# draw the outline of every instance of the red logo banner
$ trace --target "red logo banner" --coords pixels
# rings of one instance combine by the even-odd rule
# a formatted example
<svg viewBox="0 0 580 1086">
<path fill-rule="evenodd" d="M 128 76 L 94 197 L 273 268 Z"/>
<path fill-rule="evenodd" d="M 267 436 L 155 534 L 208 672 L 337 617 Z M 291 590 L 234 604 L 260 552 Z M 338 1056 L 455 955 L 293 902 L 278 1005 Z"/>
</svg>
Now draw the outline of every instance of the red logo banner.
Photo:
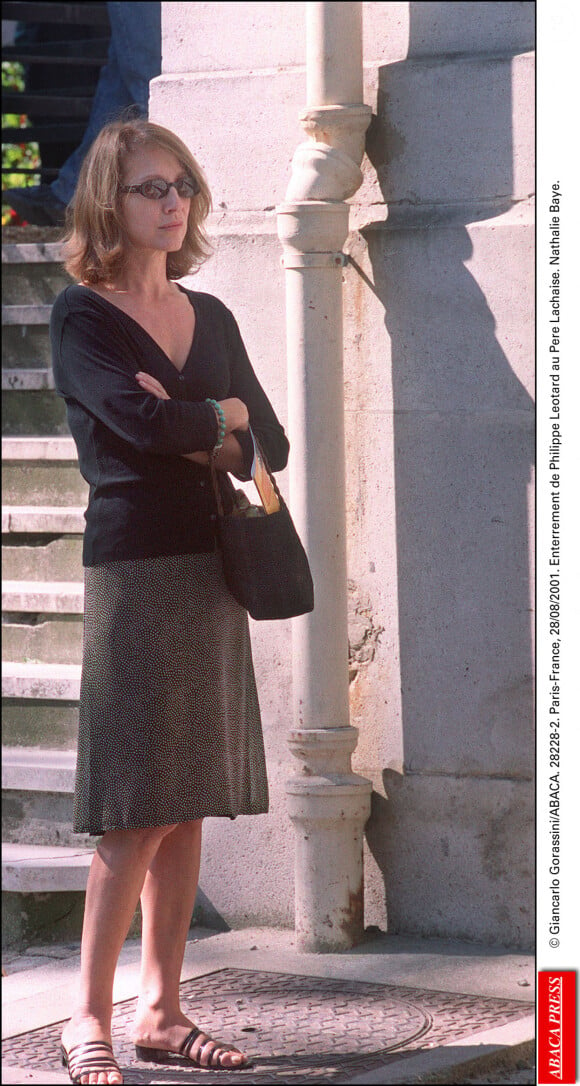
<svg viewBox="0 0 580 1086">
<path fill-rule="evenodd" d="M 576 975 L 574 971 L 557 971 L 547 970 L 538 973 L 538 1084 L 576 1084 Z"/>
</svg>

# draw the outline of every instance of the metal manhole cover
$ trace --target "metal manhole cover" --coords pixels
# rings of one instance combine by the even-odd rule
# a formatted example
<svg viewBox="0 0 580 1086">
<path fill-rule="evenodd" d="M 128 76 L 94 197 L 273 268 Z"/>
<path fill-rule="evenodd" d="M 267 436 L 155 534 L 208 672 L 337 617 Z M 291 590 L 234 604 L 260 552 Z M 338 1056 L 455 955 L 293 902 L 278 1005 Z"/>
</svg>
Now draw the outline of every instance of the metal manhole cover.
<svg viewBox="0 0 580 1086">
<path fill-rule="evenodd" d="M 129 1039 L 136 999 L 116 1004 L 113 1022 L 113 1041 L 126 1083 L 207 1083 L 211 1079 L 225 1085 L 245 1079 L 262 1086 L 282 1081 L 298 1085 L 331 1082 L 348 1075 L 361 1074 L 391 1060 L 419 1050 L 449 1044 L 456 1038 L 502 1025 L 531 1013 L 530 1003 L 460 995 L 374 983 L 225 968 L 180 985 L 183 1011 L 216 1038 L 236 1044 L 253 1059 L 253 1067 L 244 1071 L 200 1071 L 179 1061 L 170 1066 L 148 1065 L 137 1061 Z M 58 1048 L 62 1022 L 3 1042 L 4 1064 L 39 1070 L 59 1070 Z"/>
</svg>

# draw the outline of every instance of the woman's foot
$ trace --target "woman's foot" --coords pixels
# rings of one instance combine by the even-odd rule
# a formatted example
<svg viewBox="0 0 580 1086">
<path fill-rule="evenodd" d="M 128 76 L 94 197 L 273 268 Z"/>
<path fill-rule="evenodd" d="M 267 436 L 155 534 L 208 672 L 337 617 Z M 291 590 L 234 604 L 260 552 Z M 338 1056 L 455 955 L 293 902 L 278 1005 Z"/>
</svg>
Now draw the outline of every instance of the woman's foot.
<svg viewBox="0 0 580 1086">
<path fill-rule="evenodd" d="M 119 1086 L 123 1081 L 123 1076 L 113 1055 L 110 1032 L 106 1030 L 98 1019 L 89 1016 L 73 1019 L 65 1026 L 61 1038 L 63 1062 L 67 1065 L 71 1081 L 84 1084 L 103 1084 L 103 1086 Z"/>
<path fill-rule="evenodd" d="M 181 1014 L 178 1021 L 170 1024 L 158 1015 L 152 1013 L 139 1017 L 135 1024 L 133 1036 L 138 1058 L 155 1062 L 164 1062 L 164 1054 L 171 1054 L 184 1057 L 196 1066 L 214 1069 L 240 1069 L 249 1066 L 248 1058 L 232 1045 L 214 1039 Z"/>
</svg>

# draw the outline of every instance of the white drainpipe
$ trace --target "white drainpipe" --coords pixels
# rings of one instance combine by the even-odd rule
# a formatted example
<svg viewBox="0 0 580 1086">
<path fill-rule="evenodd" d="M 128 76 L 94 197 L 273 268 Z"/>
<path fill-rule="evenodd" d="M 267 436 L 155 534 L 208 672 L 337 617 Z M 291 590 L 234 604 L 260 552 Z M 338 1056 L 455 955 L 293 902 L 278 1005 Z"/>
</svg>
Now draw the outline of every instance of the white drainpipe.
<svg viewBox="0 0 580 1086">
<path fill-rule="evenodd" d="M 363 182 L 360 167 L 371 109 L 363 104 L 362 49 L 362 4 L 346 2 L 307 3 L 307 107 L 300 119 L 309 138 L 296 149 L 285 203 L 277 209 L 286 283 L 291 505 L 293 514 L 310 558 L 315 585 L 315 611 L 293 622 L 293 682 L 294 720 L 288 743 L 301 768 L 287 783 L 288 809 L 296 831 L 295 925 L 298 949 L 305 951 L 336 951 L 352 946 L 363 936 L 363 828 L 370 814 L 371 782 L 353 773 L 350 760 L 359 735 L 349 720 L 342 312 L 342 248 L 348 233 L 349 208 L 345 202 Z"/>
</svg>

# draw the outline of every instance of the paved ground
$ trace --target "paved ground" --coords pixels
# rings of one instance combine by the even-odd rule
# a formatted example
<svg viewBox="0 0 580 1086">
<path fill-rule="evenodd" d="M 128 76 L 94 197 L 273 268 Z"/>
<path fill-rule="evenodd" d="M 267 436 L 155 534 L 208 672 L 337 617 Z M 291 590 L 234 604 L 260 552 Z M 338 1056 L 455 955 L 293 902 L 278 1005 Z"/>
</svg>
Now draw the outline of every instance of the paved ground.
<svg viewBox="0 0 580 1086">
<path fill-rule="evenodd" d="M 497 1078 L 497 1071 L 490 1076 L 489 1075 L 473 1077 L 465 1080 L 471 1086 L 485 1086 L 485 1084 L 508 1084 L 512 1086 L 527 1084 L 536 1084 L 536 1078 L 535 1061 L 522 1061 L 523 1065 L 521 1068 L 516 1068 L 504 1072 L 501 1077 Z"/>
<path fill-rule="evenodd" d="M 253 1068 L 240 1072 L 202 1072 L 182 1063 L 154 1067 L 138 1062 L 128 1038 L 135 1001 L 139 956 L 139 941 L 129 941 L 124 948 L 117 976 L 113 1030 L 115 1049 L 128 1083 L 233 1083 L 274 1084 L 354 1084 L 422 1082 L 501 1083 L 533 1083 L 533 1018 L 534 964 L 532 956 L 466 944 L 380 936 L 342 954 L 310 955 L 295 951 L 292 932 L 249 930 L 226 933 L 194 931 L 188 944 L 181 984 L 184 1008 L 210 1032 L 241 1047 L 253 1058 Z M 47 1083 L 69 1081 L 58 1061 L 58 1036 L 73 1004 L 79 947 L 38 948 L 23 955 L 4 955 L 3 1083 Z"/>
</svg>

